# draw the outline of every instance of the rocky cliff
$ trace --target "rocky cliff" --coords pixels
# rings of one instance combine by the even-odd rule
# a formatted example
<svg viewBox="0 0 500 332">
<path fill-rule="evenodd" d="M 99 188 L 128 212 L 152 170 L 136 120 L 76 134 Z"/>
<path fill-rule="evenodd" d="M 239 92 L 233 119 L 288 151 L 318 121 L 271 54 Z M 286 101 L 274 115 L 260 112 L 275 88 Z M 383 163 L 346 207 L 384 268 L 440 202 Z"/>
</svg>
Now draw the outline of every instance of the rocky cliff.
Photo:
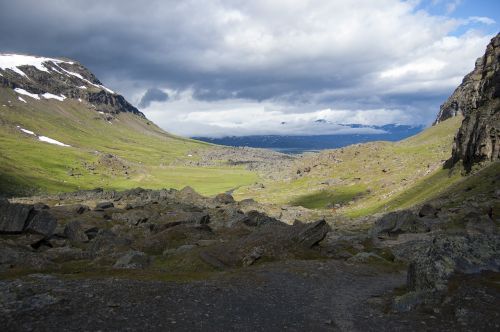
<svg viewBox="0 0 500 332">
<path fill-rule="evenodd" d="M 86 68 L 77 62 L 71 60 L 14 54 L 0 54 L 0 87 L 10 88 L 29 97 L 39 99 L 55 99 L 62 100 L 70 98 L 88 102 L 95 106 L 96 111 L 111 114 L 117 114 L 121 112 L 130 112 L 142 117 L 145 117 L 139 110 L 126 101 L 124 97 L 106 87 Z"/>
<path fill-rule="evenodd" d="M 466 169 L 470 170 L 473 164 L 485 161 L 492 161 L 500 159 L 500 78 L 499 74 L 500 64 L 500 33 L 491 40 L 486 49 L 485 55 L 476 61 L 475 69 L 465 77 L 461 85 L 456 89 L 452 95 L 441 107 L 435 124 L 460 114 L 464 116 L 464 120 L 455 139 L 451 163 L 452 164 L 462 161 Z"/>
</svg>

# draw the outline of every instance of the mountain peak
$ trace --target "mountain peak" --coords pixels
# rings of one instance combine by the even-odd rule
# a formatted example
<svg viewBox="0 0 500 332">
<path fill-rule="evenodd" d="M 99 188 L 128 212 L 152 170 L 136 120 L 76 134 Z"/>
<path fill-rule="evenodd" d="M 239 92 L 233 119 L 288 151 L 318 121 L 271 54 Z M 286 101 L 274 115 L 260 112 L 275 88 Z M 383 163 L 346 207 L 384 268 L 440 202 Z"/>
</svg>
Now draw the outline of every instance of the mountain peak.
<svg viewBox="0 0 500 332">
<path fill-rule="evenodd" d="M 67 98 L 86 101 L 95 106 L 96 111 L 113 114 L 124 112 L 130 112 L 140 116 L 145 117 L 139 110 L 126 101 L 124 97 L 103 85 L 87 68 L 75 61 L 63 58 L 53 58 L 29 55 L 0 53 L 0 86 L 13 89 L 18 93 L 37 99 L 56 96 L 58 100 L 62 101 Z"/>
</svg>

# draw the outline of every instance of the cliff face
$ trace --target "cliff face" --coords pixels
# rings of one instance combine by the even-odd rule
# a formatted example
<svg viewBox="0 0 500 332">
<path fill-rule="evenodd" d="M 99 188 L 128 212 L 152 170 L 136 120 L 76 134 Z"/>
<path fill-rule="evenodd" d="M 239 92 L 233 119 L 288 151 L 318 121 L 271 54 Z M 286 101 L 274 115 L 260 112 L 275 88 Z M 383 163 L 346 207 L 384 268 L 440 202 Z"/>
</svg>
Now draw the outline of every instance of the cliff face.
<svg viewBox="0 0 500 332">
<path fill-rule="evenodd" d="M 90 103 L 95 106 L 96 111 L 112 114 L 116 114 L 122 112 L 130 112 L 142 117 L 145 117 L 139 110 L 125 100 L 125 98 L 104 86 L 89 70 L 77 62 L 65 59 L 47 58 L 15 54 L 0 54 L 0 87 L 4 87 L 14 89 L 21 89 L 31 94 L 44 96 L 46 93 L 66 98 L 79 99 Z"/>
<path fill-rule="evenodd" d="M 452 166 L 461 160 L 466 170 L 470 170 L 474 164 L 486 161 L 494 161 L 500 159 L 500 77 L 499 73 L 500 65 L 500 33 L 491 40 L 486 49 L 485 55 L 476 61 L 475 69 L 465 77 L 461 85 L 456 89 L 452 95 L 441 107 L 435 123 L 443 121 L 449 118 L 460 114 L 464 116 L 463 122 L 456 136 L 453 149 L 451 162 Z"/>
</svg>

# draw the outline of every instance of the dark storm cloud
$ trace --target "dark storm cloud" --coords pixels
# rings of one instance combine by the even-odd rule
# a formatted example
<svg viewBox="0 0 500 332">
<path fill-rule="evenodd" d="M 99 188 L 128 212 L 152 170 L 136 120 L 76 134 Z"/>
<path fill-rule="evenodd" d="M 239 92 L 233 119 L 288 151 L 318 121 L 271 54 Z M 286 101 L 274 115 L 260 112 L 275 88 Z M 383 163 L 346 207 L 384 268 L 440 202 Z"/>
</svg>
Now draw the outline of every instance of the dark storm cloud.
<svg viewBox="0 0 500 332">
<path fill-rule="evenodd" d="M 141 99 L 139 103 L 139 107 L 142 108 L 146 108 L 154 101 L 162 102 L 167 101 L 169 97 L 168 94 L 161 90 L 157 88 L 151 88 L 146 91 L 146 92 Z"/>
<path fill-rule="evenodd" d="M 222 100 L 244 99 L 258 103 L 265 101 L 281 103 L 283 112 L 296 112 L 301 104 L 304 112 L 337 106 L 347 109 L 392 108 L 411 111 L 417 103 L 425 109 L 437 108 L 465 73 L 472 69 L 473 59 L 482 53 L 489 37 L 476 31 L 457 36 L 450 36 L 456 27 L 467 23 L 418 11 L 412 2 L 388 0 L 381 3 L 367 0 L 346 1 L 225 1 L 135 1 L 57 0 L 51 1 L 18 0 L 0 2 L 0 51 L 66 57 L 78 60 L 96 74 L 102 81 L 134 102 L 143 101 L 142 105 L 147 108 L 149 101 L 156 100 L 151 91 L 145 92 L 151 86 L 160 87 L 172 97 L 162 101 L 168 104 L 186 96 L 182 91 L 189 91 L 188 98 L 210 103 Z M 231 109 L 237 110 L 238 102 Z"/>
</svg>

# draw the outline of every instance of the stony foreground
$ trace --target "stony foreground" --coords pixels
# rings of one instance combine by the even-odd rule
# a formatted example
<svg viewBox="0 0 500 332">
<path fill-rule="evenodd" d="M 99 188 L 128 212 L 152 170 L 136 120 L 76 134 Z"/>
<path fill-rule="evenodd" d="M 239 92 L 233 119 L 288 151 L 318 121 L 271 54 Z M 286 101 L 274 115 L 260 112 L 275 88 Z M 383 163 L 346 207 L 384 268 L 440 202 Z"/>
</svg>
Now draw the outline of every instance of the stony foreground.
<svg viewBox="0 0 500 332">
<path fill-rule="evenodd" d="M 500 315 L 497 309 L 500 304 L 500 250 L 499 221 L 496 204 L 500 191 L 487 192 L 480 199 L 464 202 L 458 207 L 448 207 L 451 199 L 431 202 L 415 209 L 395 212 L 355 222 L 346 228 L 332 220 L 316 219 L 297 221 L 302 212 L 284 207 L 278 211 L 249 200 L 237 202 L 227 193 L 211 198 L 201 196 L 188 187 L 182 190 L 144 190 L 139 188 L 123 192 L 97 190 L 49 196 L 0 201 L 0 325 L 7 331 L 39 331 L 208 330 L 212 331 L 327 330 L 357 331 L 394 330 L 499 330 Z"/>
</svg>

